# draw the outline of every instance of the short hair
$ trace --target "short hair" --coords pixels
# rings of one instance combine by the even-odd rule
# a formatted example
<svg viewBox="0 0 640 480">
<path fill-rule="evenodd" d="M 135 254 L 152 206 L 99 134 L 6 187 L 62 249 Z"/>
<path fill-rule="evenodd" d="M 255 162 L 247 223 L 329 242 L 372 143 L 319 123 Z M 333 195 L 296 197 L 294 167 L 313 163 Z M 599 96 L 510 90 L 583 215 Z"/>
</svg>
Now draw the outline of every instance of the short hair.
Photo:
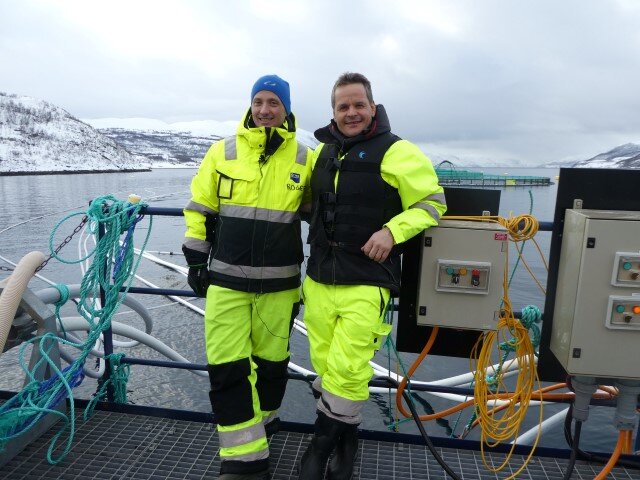
<svg viewBox="0 0 640 480">
<path fill-rule="evenodd" d="M 374 103 L 373 99 L 371 83 L 363 74 L 352 72 L 346 72 L 339 76 L 334 85 L 332 90 L 331 97 L 331 103 L 332 109 L 335 108 L 335 93 L 336 89 L 342 86 L 353 84 L 361 84 L 364 86 L 366 95 L 370 103 Z"/>
</svg>

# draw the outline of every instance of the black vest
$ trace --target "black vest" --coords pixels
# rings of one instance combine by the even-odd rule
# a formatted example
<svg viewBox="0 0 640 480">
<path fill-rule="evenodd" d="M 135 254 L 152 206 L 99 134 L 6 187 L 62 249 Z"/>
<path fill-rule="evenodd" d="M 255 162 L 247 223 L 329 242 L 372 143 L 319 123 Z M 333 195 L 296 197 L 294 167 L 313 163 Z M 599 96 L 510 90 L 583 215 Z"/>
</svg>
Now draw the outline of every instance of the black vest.
<svg viewBox="0 0 640 480">
<path fill-rule="evenodd" d="M 353 145 L 342 160 L 337 160 L 340 154 L 338 144 L 325 144 L 314 167 L 311 180 L 313 196 L 313 207 L 308 242 L 312 246 L 306 273 L 318 283 L 333 284 L 376 285 L 398 291 L 400 283 L 400 249 L 395 247 L 385 262 L 379 263 L 370 259 L 362 253 L 361 248 L 374 233 L 382 228 L 383 224 L 402 211 L 402 204 L 398 191 L 383 180 L 379 169 L 386 151 L 400 138 L 390 133 L 384 133 L 373 138 Z M 334 180 L 339 169 L 337 192 Z"/>
</svg>

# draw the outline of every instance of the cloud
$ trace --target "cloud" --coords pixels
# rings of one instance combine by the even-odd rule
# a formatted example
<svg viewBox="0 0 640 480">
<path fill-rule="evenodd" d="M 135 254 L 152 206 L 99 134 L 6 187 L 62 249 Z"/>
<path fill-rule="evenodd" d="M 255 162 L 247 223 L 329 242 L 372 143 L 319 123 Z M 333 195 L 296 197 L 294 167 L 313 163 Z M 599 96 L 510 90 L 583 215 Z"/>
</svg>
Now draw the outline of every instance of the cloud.
<svg viewBox="0 0 640 480">
<path fill-rule="evenodd" d="M 640 98 L 636 92 L 640 79 L 640 8 L 632 0 L 605 0 L 597 2 L 539 0 L 535 2 L 400 0 L 391 4 L 382 0 L 303 2 L 288 0 L 242 2 L 115 0 L 107 2 L 24 0 L 20 2 L 1 2 L 0 62 L 4 66 L 1 90 L 46 99 L 83 118 L 116 117 L 150 117 L 169 122 L 197 120 L 238 120 L 249 103 L 249 91 L 256 77 L 274 72 L 291 82 L 292 106 L 301 127 L 312 131 L 331 119 L 330 90 L 339 73 L 358 70 L 371 78 L 376 102 L 386 105 L 395 132 L 417 143 L 478 158 L 493 156 L 534 164 L 576 156 L 586 158 L 625 142 L 640 142 Z"/>
</svg>

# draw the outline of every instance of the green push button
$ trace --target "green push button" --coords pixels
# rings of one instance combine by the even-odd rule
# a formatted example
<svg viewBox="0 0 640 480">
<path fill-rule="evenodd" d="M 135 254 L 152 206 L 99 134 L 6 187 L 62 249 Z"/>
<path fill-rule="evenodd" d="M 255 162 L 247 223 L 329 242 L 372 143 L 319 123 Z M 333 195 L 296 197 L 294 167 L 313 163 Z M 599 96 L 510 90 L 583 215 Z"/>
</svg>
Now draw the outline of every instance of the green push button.
<svg viewBox="0 0 640 480">
<path fill-rule="evenodd" d="M 623 313 L 625 311 L 625 307 L 622 305 L 617 305 L 616 308 L 617 313 Z"/>
</svg>

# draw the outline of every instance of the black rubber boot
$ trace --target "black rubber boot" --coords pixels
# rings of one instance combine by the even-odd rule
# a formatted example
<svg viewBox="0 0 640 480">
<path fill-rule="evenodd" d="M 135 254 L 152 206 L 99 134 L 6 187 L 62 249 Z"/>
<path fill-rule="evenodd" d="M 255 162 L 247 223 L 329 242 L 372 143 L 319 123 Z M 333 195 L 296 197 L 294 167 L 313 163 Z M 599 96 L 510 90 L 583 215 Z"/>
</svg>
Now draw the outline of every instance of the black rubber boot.
<svg viewBox="0 0 640 480">
<path fill-rule="evenodd" d="M 219 480 L 270 480 L 271 478 L 269 470 L 269 458 L 260 460 L 246 462 L 229 460 L 222 460 L 220 467 L 220 474 L 218 477 Z"/>
<path fill-rule="evenodd" d="M 240 474 L 232 473 L 227 473 L 223 474 L 218 477 L 219 480 L 270 480 L 270 475 L 268 471 L 263 472 L 251 473 Z"/>
<path fill-rule="evenodd" d="M 330 455 L 336 446 L 340 437 L 343 432 L 349 425 L 327 417 L 324 413 L 318 411 L 318 415 L 315 425 L 315 433 L 307 449 L 303 455 L 298 470 L 299 475 L 298 480 L 323 480 L 325 468 Z"/>
<path fill-rule="evenodd" d="M 351 480 L 353 473 L 354 465 L 358 450 L 358 445 L 357 424 L 347 426 L 340 437 L 334 454 L 329 463 L 327 478 L 329 480 Z"/>
<path fill-rule="evenodd" d="M 274 417 L 273 419 L 264 425 L 266 437 L 269 438 L 275 434 L 279 432 L 281 426 L 281 422 L 279 418 L 280 417 Z"/>
</svg>

